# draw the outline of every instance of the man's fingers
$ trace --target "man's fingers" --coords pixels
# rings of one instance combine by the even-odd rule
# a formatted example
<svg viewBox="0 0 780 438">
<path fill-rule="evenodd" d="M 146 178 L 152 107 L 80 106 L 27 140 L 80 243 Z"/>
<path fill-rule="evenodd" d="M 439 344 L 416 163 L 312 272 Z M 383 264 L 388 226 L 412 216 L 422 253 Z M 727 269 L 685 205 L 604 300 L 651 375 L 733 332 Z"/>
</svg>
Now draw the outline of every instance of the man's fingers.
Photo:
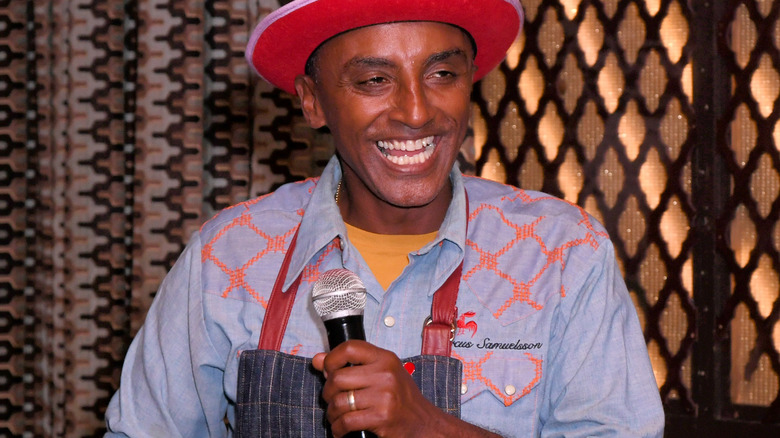
<svg viewBox="0 0 780 438">
<path fill-rule="evenodd" d="M 324 371 L 324 362 L 326 355 L 326 353 L 317 353 L 312 359 L 312 363 L 314 368 L 319 371 L 322 372 Z M 325 375 L 326 379 L 327 377 L 327 372 Z"/>
<path fill-rule="evenodd" d="M 379 350 L 377 347 L 364 341 L 356 340 L 350 340 L 339 345 L 335 348 L 326 356 L 324 366 L 325 370 L 331 371 L 345 367 L 347 364 L 358 365 L 368 364 L 375 360 Z"/>
<path fill-rule="evenodd" d="M 331 426 L 334 435 L 340 436 L 350 431 L 359 430 L 365 430 L 370 423 L 371 419 L 375 416 L 368 411 L 371 401 L 366 399 L 368 395 L 365 390 L 352 390 L 348 391 L 344 391 L 336 395 L 328 407 L 327 414 L 327 419 Z M 350 402 L 350 398 L 353 398 L 354 402 Z"/>
</svg>

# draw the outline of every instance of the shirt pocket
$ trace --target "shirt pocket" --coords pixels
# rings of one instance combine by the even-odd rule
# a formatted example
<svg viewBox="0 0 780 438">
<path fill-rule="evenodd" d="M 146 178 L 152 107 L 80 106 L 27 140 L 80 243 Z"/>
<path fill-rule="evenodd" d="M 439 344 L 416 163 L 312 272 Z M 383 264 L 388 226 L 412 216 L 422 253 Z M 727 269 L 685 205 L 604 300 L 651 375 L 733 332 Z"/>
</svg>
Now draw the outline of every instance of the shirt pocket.
<svg viewBox="0 0 780 438">
<path fill-rule="evenodd" d="M 470 357 L 459 358 L 463 363 L 463 372 L 461 390 L 462 416 L 464 420 L 487 429 L 510 434 L 504 436 L 515 436 L 519 430 L 532 432 L 521 436 L 533 436 L 538 414 L 538 394 L 542 377 L 543 356 L 540 352 L 517 351 L 486 351 L 482 350 Z"/>
</svg>

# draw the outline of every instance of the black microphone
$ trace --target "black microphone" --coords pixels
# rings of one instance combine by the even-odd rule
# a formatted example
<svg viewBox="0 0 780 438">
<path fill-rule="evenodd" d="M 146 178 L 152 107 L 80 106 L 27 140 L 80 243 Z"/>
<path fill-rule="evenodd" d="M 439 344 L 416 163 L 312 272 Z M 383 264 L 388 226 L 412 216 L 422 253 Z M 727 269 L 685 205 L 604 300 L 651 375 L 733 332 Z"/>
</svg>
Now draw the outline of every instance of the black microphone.
<svg viewBox="0 0 780 438">
<path fill-rule="evenodd" d="M 367 294 L 364 284 L 356 274 L 346 269 L 331 269 L 320 275 L 312 290 L 312 301 L 316 311 L 323 321 L 331 350 L 340 344 L 350 339 L 365 340 L 365 334 L 363 324 L 363 312 L 367 298 Z M 376 437 L 373 433 L 366 431 L 354 431 L 345 435 L 346 438 L 369 438 Z"/>
</svg>

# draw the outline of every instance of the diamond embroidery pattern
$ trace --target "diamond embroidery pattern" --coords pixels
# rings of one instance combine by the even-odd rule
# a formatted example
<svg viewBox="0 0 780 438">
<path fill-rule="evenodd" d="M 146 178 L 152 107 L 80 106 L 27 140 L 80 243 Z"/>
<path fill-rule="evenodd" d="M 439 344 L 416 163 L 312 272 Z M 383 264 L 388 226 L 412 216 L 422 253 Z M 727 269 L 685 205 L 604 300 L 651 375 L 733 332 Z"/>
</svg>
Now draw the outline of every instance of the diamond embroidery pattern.
<svg viewBox="0 0 780 438">
<path fill-rule="evenodd" d="M 280 235 L 268 235 L 251 223 L 249 216 L 245 212 L 219 231 L 212 240 L 205 245 L 202 250 L 202 262 L 210 261 L 220 268 L 229 278 L 229 284 L 221 294 L 223 298 L 228 296 L 233 289 L 243 288 L 257 301 L 265 308 L 267 304 L 265 298 L 259 295 L 246 281 L 246 270 L 269 253 L 286 253 L 287 242 L 297 229 L 297 226 Z M 218 241 L 230 231 L 239 227 L 250 230 L 266 242 L 266 246 L 242 265 L 235 268 L 229 267 L 214 255 L 213 248 Z"/>
<path fill-rule="evenodd" d="M 452 356 L 463 363 L 463 378 L 462 383 L 466 385 L 470 382 L 478 382 L 482 384 L 491 391 L 494 395 L 502 400 L 505 406 L 509 406 L 514 402 L 528 394 L 536 384 L 540 381 L 542 374 L 542 369 L 543 359 L 534 357 L 530 352 L 523 353 L 533 365 L 534 369 L 534 377 L 524 386 L 522 390 L 512 395 L 508 395 L 502 391 L 496 383 L 485 375 L 486 364 L 490 361 L 493 355 L 492 351 L 488 352 L 483 356 L 476 360 L 465 359 L 453 351 Z M 503 364 L 499 364 L 500 369 L 504 369 Z"/>
<path fill-rule="evenodd" d="M 241 289 L 245 290 L 256 302 L 267 308 L 267 296 L 263 296 L 255 290 L 247 280 L 247 271 L 256 263 L 271 254 L 286 255 L 291 239 L 299 227 L 299 221 L 295 226 L 280 233 L 274 234 L 266 232 L 258 227 L 249 211 L 249 207 L 268 196 L 268 195 L 244 202 L 224 210 L 219 216 L 223 216 L 229 211 L 241 208 L 245 209 L 215 233 L 213 238 L 202 247 L 201 254 L 202 263 L 211 262 L 228 277 L 228 284 L 219 294 L 224 298 L 231 296 L 231 292 Z M 227 235 L 239 233 L 240 241 L 248 242 L 256 238 L 259 244 L 253 245 L 259 249 L 252 257 L 245 261 L 237 263 L 234 260 L 232 266 L 219 258 L 218 254 L 228 254 L 234 257 L 236 254 L 224 248 L 216 249 Z M 315 281 L 318 276 L 319 266 L 325 256 L 335 248 L 335 244 L 331 243 L 313 265 L 306 266 L 304 270 L 303 279 L 308 282 Z M 308 189 L 310 194 L 316 184 L 317 178 L 311 178 L 298 184 L 311 184 Z M 303 217 L 304 210 L 299 208 L 296 212 L 298 216 Z M 269 289 L 265 294 L 271 294 Z M 221 243 L 226 246 L 230 243 Z"/>
<path fill-rule="evenodd" d="M 478 263 L 465 272 L 462 280 L 467 281 L 481 271 L 491 273 L 512 286 L 512 296 L 500 305 L 490 307 L 494 317 L 498 319 L 509 309 L 518 304 L 528 305 L 535 311 L 544 307 L 532 297 L 532 289 L 549 270 L 557 265 L 561 271 L 565 268 L 565 256 L 568 250 L 578 246 L 587 245 L 596 250 L 599 246 L 598 237 L 607 238 L 607 232 L 596 231 L 588 214 L 581 208 L 573 204 L 567 203 L 578 209 L 582 218 L 579 223 L 585 231 L 581 237 L 565 242 L 555 247 L 549 247 L 536 230 L 546 220 L 544 216 L 536 218 L 533 222 L 520 224 L 512 222 L 499 207 L 487 204 L 480 204 L 469 214 L 469 224 L 475 221 L 482 215 L 490 214 L 490 218 L 480 218 L 484 223 L 490 223 L 492 227 L 497 222 L 513 231 L 514 237 L 502 247 L 491 252 L 481 247 L 473 240 L 467 239 L 465 244 L 479 255 Z M 515 271 L 509 272 L 501 267 L 500 258 L 513 250 L 538 251 L 540 259 L 546 261 L 537 271 L 530 274 L 524 273 L 524 278 L 517 278 Z M 501 201 L 531 203 L 547 200 L 553 200 L 557 202 L 566 202 L 554 197 L 546 196 L 532 198 L 525 190 L 514 188 L 515 196 L 504 196 Z M 559 293 L 565 297 L 566 292 L 562 284 Z M 514 248 L 521 243 L 525 246 L 521 248 Z M 505 264 L 509 267 L 515 267 L 510 263 Z"/>
<path fill-rule="evenodd" d="M 482 248 L 475 240 L 467 239 L 465 244 L 479 256 L 472 258 L 476 264 L 463 273 L 463 281 L 487 273 L 498 279 L 511 285 L 511 297 L 501 298 L 489 307 L 494 318 L 498 319 L 510 309 L 519 304 L 524 304 L 535 310 L 543 309 L 544 297 L 537 300 L 533 295 L 534 286 L 544 282 L 545 273 L 565 270 L 567 253 L 576 247 L 585 246 L 598 250 L 601 239 L 608 239 L 608 234 L 596 227 L 588 214 L 581 207 L 547 195 L 535 198 L 524 190 L 513 187 L 514 195 L 502 197 L 501 201 L 507 203 L 519 202 L 529 204 L 544 201 L 564 202 L 576 208 L 581 218 L 576 223 L 581 231 L 570 240 L 555 242 L 554 247 L 543 240 L 544 233 L 539 230 L 546 226 L 547 216 L 525 216 L 530 222 L 516 223 L 498 205 L 478 204 L 468 216 L 469 226 L 488 230 L 496 236 L 508 235 L 510 239 L 498 248 L 491 246 L 492 251 Z M 464 358 L 453 351 L 452 356 L 463 363 L 463 384 L 473 383 L 478 386 L 483 385 L 507 406 L 528 394 L 541 379 L 543 359 L 528 352 L 524 353 L 525 363 L 520 355 L 521 366 L 507 366 L 508 358 L 496 356 L 492 350 L 479 357 Z M 515 379 L 519 376 L 533 376 L 528 380 L 523 379 L 524 388 L 513 395 L 507 395 L 501 388 L 506 384 L 515 384 L 511 382 L 497 382 L 492 379 Z M 519 268 L 514 263 L 518 251 L 522 251 L 526 260 L 541 260 L 537 265 Z M 561 297 L 566 297 L 566 288 L 561 284 L 558 291 Z M 500 375 L 493 377 L 491 370 Z M 537 252 L 539 257 L 532 257 Z M 480 390 L 475 387 L 475 394 Z M 502 258 L 508 259 L 502 263 Z"/>
</svg>

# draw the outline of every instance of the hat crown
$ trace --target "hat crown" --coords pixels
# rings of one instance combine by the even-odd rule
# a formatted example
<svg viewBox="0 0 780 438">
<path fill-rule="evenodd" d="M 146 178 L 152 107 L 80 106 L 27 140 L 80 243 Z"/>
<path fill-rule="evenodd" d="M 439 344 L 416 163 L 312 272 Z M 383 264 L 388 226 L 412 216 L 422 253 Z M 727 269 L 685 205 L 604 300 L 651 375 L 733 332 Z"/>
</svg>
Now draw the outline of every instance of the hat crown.
<svg viewBox="0 0 780 438">
<path fill-rule="evenodd" d="M 522 28 L 523 12 L 519 0 L 293 0 L 269 14 L 255 28 L 246 49 L 246 58 L 260 76 L 272 84 L 294 95 L 294 78 L 304 73 L 306 62 L 315 49 L 330 38 L 353 29 L 378 24 L 403 21 L 431 21 L 451 24 L 463 29 L 472 37 L 477 49 L 475 64 L 478 68 L 474 80 L 480 79 L 501 62 Z"/>
</svg>

